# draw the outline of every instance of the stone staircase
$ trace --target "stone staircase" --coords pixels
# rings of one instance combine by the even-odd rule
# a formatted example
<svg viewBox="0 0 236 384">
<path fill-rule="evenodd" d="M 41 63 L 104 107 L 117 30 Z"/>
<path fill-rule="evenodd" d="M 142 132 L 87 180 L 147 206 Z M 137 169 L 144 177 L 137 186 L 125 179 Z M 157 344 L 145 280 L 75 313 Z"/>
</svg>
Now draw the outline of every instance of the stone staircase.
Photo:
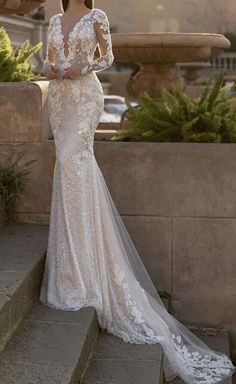
<svg viewBox="0 0 236 384">
<path fill-rule="evenodd" d="M 2 348 L 22 318 L 29 308 L 38 291 L 44 265 L 45 252 L 48 232 L 48 228 L 44 226 L 37 226 L 24 224 L 20 225 L 14 224 L 3 227 L 0 233 L 0 350 Z"/>
<path fill-rule="evenodd" d="M 164 379 L 162 363 L 163 351 L 159 344 L 151 345 L 138 345 L 128 344 L 113 336 L 100 332 L 95 345 L 92 357 L 84 374 L 80 382 L 82 384 L 163 384 L 167 383 Z M 208 345 L 215 350 L 225 353 L 230 357 L 229 340 L 229 335 L 226 329 L 220 328 L 212 328 L 188 326 L 189 329 Z M 168 382 L 168 384 L 184 384 L 184 381 L 179 378 L 176 378 Z M 235 374 L 234 376 L 225 380 L 221 384 L 235 384 Z"/>
<path fill-rule="evenodd" d="M 93 307 L 84 308 L 79 311 L 64 311 L 56 310 L 46 307 L 38 301 L 39 291 L 45 259 L 45 252 L 47 244 L 48 226 L 29 224 L 16 224 L 3 227 L 0 233 L 0 348 L 0 384 L 54 384 L 77 383 L 80 378 L 90 356 L 99 329 L 95 311 Z"/>
<path fill-rule="evenodd" d="M 160 344 L 146 345 L 138 345 L 126 343 L 114 336 L 101 332 L 99 332 L 98 338 L 94 348 L 92 357 L 86 370 L 80 382 L 78 383 L 85 384 L 159 384 L 163 383 L 162 356 L 162 349 Z"/>
<path fill-rule="evenodd" d="M 38 301 L 39 290 L 44 266 L 48 234 L 48 226 L 32 224 L 13 224 L 2 227 L 0 234 L 0 384 L 125 384 L 159 384 L 163 383 L 162 357 L 163 353 L 160 345 L 137 345 L 125 343 L 120 339 L 101 331 L 98 324 L 95 309 L 91 307 L 83 308 L 79 311 L 62 311 L 46 307 Z M 213 336 L 200 335 L 210 345 L 229 354 L 229 343 L 227 331 L 222 330 Z M 224 384 L 231 384 L 230 380 Z"/>
</svg>

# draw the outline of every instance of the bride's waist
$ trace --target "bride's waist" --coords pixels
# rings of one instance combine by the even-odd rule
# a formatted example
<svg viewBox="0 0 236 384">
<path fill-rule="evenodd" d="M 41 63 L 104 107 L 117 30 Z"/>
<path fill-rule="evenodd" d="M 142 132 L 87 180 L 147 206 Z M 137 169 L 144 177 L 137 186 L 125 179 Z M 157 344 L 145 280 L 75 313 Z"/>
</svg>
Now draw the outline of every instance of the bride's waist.
<svg viewBox="0 0 236 384">
<path fill-rule="evenodd" d="M 98 77 L 94 71 L 90 71 L 82 75 L 80 74 L 72 79 L 68 78 L 63 78 L 63 76 L 60 76 L 60 72 L 58 73 L 56 78 L 54 78 L 49 81 L 50 87 L 53 87 L 53 89 L 55 85 L 59 92 L 60 88 L 64 93 L 64 88 L 65 86 L 70 88 L 70 86 L 74 87 L 75 83 L 78 84 L 81 89 L 84 88 L 88 90 L 89 89 L 93 89 L 93 92 L 96 92 L 96 89 L 99 93 L 103 93 L 103 90 L 102 85 Z M 63 72 L 63 70 L 60 71 Z"/>
<path fill-rule="evenodd" d="M 54 69 L 55 67 L 57 77 L 57 81 L 58 79 L 63 80 L 67 80 L 63 78 L 63 76 L 64 74 L 70 66 L 77 63 L 70 63 L 66 62 L 66 63 L 59 64 L 55 64 Z M 74 77 L 73 80 L 81 80 L 85 78 L 97 78 L 97 77 L 94 71 L 90 71 L 84 74 L 78 74 L 78 76 Z M 85 67 L 85 63 L 83 66 L 80 62 L 79 64 L 82 69 L 84 65 Z"/>
<path fill-rule="evenodd" d="M 60 61 L 61 60 L 56 61 L 55 65 L 55 69 L 59 72 L 62 72 L 67 69 L 74 64 L 78 64 L 82 69 L 87 64 L 88 60 L 82 59 L 84 60 L 78 60 L 72 59 L 74 60 Z"/>
</svg>

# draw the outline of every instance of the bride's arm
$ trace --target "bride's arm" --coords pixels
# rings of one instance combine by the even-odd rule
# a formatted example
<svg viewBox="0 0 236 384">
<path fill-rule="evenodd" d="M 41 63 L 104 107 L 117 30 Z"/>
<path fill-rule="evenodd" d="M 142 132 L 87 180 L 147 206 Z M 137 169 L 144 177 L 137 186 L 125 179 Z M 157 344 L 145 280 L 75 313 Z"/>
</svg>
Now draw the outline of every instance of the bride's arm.
<svg viewBox="0 0 236 384">
<path fill-rule="evenodd" d="M 97 71 L 95 72 L 101 71 L 111 66 L 114 60 L 114 56 L 112 50 L 112 44 L 110 30 L 108 17 L 104 11 L 100 9 L 95 15 L 96 19 L 94 23 L 94 28 L 96 33 L 98 46 L 100 55 L 100 57 L 94 60 L 90 60 L 86 66 L 81 69 L 81 75 L 92 71 Z"/>
<path fill-rule="evenodd" d="M 56 59 L 55 50 L 55 49 L 52 44 L 50 38 L 50 34 L 52 30 L 53 26 L 54 19 L 55 15 L 51 17 L 49 21 L 48 31 L 47 44 L 45 60 L 44 60 L 43 64 L 55 64 Z"/>
<path fill-rule="evenodd" d="M 46 55 L 45 59 L 43 63 L 43 67 L 42 72 L 45 77 L 49 80 L 56 78 L 56 74 L 54 70 L 55 65 L 56 61 L 56 56 L 55 47 L 52 45 L 50 37 L 50 34 L 52 30 L 53 26 L 54 18 L 56 15 L 55 15 L 51 17 L 49 21 L 48 33 L 47 42 Z"/>
</svg>

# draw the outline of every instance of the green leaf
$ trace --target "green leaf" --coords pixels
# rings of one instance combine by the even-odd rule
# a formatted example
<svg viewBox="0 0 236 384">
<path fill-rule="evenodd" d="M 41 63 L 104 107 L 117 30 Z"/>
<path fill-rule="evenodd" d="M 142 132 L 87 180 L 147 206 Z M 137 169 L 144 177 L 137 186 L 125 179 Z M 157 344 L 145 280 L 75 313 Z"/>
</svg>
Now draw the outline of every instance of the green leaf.
<svg viewBox="0 0 236 384">
<path fill-rule="evenodd" d="M 214 85 L 209 96 L 208 110 L 210 110 L 211 111 L 217 98 L 219 95 L 220 90 L 223 82 L 224 76 L 224 72 L 225 71 L 221 70 L 219 75 L 216 80 Z"/>
<path fill-rule="evenodd" d="M 0 27 L 0 81 L 28 81 L 35 80 L 39 77 L 31 71 L 32 64 L 29 60 L 30 56 L 36 53 L 42 46 L 42 42 L 39 42 L 32 47 L 29 47 L 29 41 L 28 39 L 13 51 L 10 39 L 4 27 Z"/>
</svg>

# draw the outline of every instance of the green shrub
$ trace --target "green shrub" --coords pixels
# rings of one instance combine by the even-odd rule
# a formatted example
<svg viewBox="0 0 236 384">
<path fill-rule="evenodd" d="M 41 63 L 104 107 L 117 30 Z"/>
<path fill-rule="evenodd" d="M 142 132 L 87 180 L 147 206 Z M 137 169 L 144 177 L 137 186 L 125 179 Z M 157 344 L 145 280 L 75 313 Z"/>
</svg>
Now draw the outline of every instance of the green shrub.
<svg viewBox="0 0 236 384">
<path fill-rule="evenodd" d="M 29 40 L 27 40 L 19 47 L 13 50 L 10 39 L 3 25 L 0 29 L 0 81 L 5 82 L 29 81 L 36 80 L 40 77 L 34 74 L 31 69 L 32 63 L 28 61 L 29 57 L 36 53 L 42 46 L 42 42 L 37 43 L 37 44 L 30 48 L 29 45 Z"/>
<path fill-rule="evenodd" d="M 132 128 L 128 129 L 121 129 L 110 140 L 129 139 L 144 141 L 173 142 L 236 142 L 236 111 L 232 103 L 232 99 L 236 97 L 236 93 L 228 94 L 232 84 L 222 86 L 224 75 L 222 70 L 212 84 L 213 78 L 208 79 L 206 87 L 199 98 L 193 100 L 184 93 L 183 86 L 178 88 L 174 85 L 168 90 L 162 88 L 160 99 L 156 102 L 145 90 L 140 96 L 139 106 L 133 107 L 127 98 L 125 99 L 128 107 L 127 112 L 127 117 L 133 124 Z"/>
<path fill-rule="evenodd" d="M 7 217 L 8 220 L 12 219 L 12 212 L 14 208 L 15 204 L 17 198 L 21 196 L 25 190 L 26 186 L 25 180 L 25 176 L 29 173 L 29 169 L 27 169 L 32 163 L 36 161 L 36 159 L 30 160 L 20 165 L 19 163 L 25 154 L 25 151 L 21 151 L 13 160 L 12 154 L 8 157 L 5 164 L 0 164 L 0 194 L 2 206 L 6 211 Z"/>
</svg>

